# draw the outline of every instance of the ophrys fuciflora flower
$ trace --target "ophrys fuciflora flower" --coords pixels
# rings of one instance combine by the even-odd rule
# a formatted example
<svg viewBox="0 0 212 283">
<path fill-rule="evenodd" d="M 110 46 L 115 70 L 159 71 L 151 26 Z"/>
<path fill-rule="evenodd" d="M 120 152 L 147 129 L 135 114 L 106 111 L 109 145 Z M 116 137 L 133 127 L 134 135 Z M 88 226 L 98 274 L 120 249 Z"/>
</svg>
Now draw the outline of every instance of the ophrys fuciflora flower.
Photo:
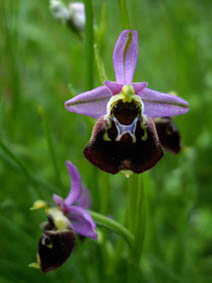
<svg viewBox="0 0 212 283">
<path fill-rule="evenodd" d="M 39 241 L 38 248 L 37 264 L 31 265 L 40 267 L 42 271 L 47 272 L 54 270 L 63 264 L 69 257 L 75 245 L 76 233 L 85 238 L 97 239 L 96 225 L 91 216 L 87 210 L 90 206 L 90 196 L 88 190 L 82 187 L 81 178 L 77 168 L 70 162 L 68 160 L 66 163 L 71 180 L 71 186 L 69 195 L 64 200 L 60 197 L 56 195 L 53 196 L 55 202 L 54 206 L 48 204 L 43 201 L 36 201 L 32 209 L 44 208 L 46 212 L 48 220 L 47 222 L 42 223 L 43 233 Z"/>
<path fill-rule="evenodd" d="M 104 85 L 83 93 L 65 102 L 65 106 L 68 111 L 86 115 L 98 119 L 94 127 L 90 142 L 84 149 L 84 154 L 87 159 L 100 169 L 110 173 L 115 174 L 123 170 L 129 170 L 135 173 L 140 173 L 153 167 L 161 158 L 163 154 L 153 119 L 153 118 L 168 117 L 174 116 L 186 113 L 189 109 L 189 104 L 184 100 L 176 96 L 167 94 L 147 88 L 147 82 L 142 82 L 134 83 L 133 78 L 138 56 L 138 45 L 137 32 L 134 30 L 125 30 L 120 35 L 115 46 L 113 56 L 113 62 L 116 78 L 115 82 L 105 80 Z"/>
</svg>

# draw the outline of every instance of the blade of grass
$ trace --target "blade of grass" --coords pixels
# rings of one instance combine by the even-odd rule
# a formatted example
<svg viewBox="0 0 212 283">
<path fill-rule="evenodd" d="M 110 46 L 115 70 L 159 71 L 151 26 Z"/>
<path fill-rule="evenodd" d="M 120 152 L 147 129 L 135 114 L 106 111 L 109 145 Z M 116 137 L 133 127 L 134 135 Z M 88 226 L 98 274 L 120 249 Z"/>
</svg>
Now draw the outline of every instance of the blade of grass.
<svg viewBox="0 0 212 283">
<path fill-rule="evenodd" d="M 56 177 L 55 177 L 57 185 L 62 188 L 63 186 L 61 179 L 61 176 L 55 152 L 51 136 L 49 130 L 48 124 L 47 121 L 46 116 L 43 109 L 41 105 L 39 105 L 38 108 L 38 110 L 40 117 L 42 123 L 43 129 L 45 136 L 49 151 L 51 157 L 55 172 Z"/>
<path fill-rule="evenodd" d="M 99 50 L 97 44 L 94 45 L 95 58 L 97 69 L 99 80 L 100 84 L 103 84 L 106 79 L 107 81 L 107 77 L 103 62 L 101 56 L 100 58 Z"/>
<path fill-rule="evenodd" d="M 121 25 L 123 30 L 126 29 L 130 29 L 130 25 L 128 13 L 127 7 L 126 0 L 119 0 L 120 11 L 121 21 Z"/>
<path fill-rule="evenodd" d="M 0 138 L 0 146 L 1 148 L 4 152 L 15 164 L 23 174 L 30 182 L 36 189 L 38 184 L 39 186 L 44 187 L 50 192 L 53 193 L 57 190 L 53 186 L 41 180 L 37 177 L 32 175 L 15 154 L 10 150 L 9 146 L 7 146 Z M 8 162 L 8 164 L 14 167 L 11 162 Z"/>
</svg>

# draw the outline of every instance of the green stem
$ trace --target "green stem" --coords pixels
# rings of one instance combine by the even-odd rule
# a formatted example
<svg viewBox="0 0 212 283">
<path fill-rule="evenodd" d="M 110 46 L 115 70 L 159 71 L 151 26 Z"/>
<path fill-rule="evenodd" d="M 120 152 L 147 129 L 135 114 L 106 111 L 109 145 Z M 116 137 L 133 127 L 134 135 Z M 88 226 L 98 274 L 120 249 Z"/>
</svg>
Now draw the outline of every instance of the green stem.
<svg viewBox="0 0 212 283">
<path fill-rule="evenodd" d="M 130 231 L 124 227 L 124 226 L 117 222 L 113 220 L 108 217 L 102 215 L 98 213 L 91 211 L 89 211 L 89 212 L 96 223 L 113 231 L 122 236 L 125 240 L 131 249 L 133 246 L 134 242 L 134 238 Z"/>
<path fill-rule="evenodd" d="M 100 208 L 101 214 L 106 215 L 107 215 L 108 211 L 109 202 L 110 190 L 109 178 L 109 174 L 105 173 L 106 172 L 102 172 L 100 173 L 101 191 L 101 204 Z"/>
<path fill-rule="evenodd" d="M 142 176 L 141 174 L 139 175 L 138 192 L 136 208 L 135 228 L 135 233 L 134 252 L 134 257 L 137 263 L 139 263 L 143 250 L 145 236 L 146 224 L 146 203 L 145 198 L 144 183 L 142 180 Z"/>
<path fill-rule="evenodd" d="M 113 261 L 111 269 L 115 271 L 113 272 L 115 272 L 120 261 L 120 254 L 122 254 L 124 249 L 124 240 L 121 236 L 118 240 L 117 238 L 116 244 L 114 249 L 115 251 L 114 250 L 114 254 Z M 128 222 L 128 210 L 125 210 L 124 224 L 127 224 Z M 128 184 L 127 185 L 128 187 Z"/>
<path fill-rule="evenodd" d="M 128 229 L 133 233 L 134 233 L 135 227 L 135 218 L 136 208 L 136 204 L 138 189 L 138 179 L 137 175 L 133 174 L 133 175 L 129 177 L 128 182 L 128 219 Z"/>
<path fill-rule="evenodd" d="M 51 136 L 49 130 L 45 114 L 42 107 L 39 104 L 38 109 L 38 110 L 41 120 L 42 124 L 46 139 L 50 154 L 54 168 L 55 172 L 56 180 L 57 185 L 61 188 L 63 187 L 61 179 L 61 176 L 55 152 Z"/>
<path fill-rule="evenodd" d="M 108 213 L 109 200 L 110 190 L 109 178 L 109 174 L 108 174 L 104 172 L 100 172 L 99 177 L 99 185 L 100 183 L 99 189 L 101 186 L 100 201 L 100 211 L 102 215 L 107 215 Z M 105 228 L 102 232 L 102 244 L 100 245 L 100 249 L 101 263 L 102 265 L 100 277 L 101 277 L 102 282 L 108 282 L 108 275 L 107 273 L 108 269 L 107 267 L 108 257 L 107 240 L 108 232 Z"/>
<path fill-rule="evenodd" d="M 134 236 L 133 249 L 129 250 L 128 271 L 128 282 L 137 282 L 139 274 L 139 266 L 140 260 L 143 250 L 145 231 L 145 212 L 146 214 L 145 208 L 144 187 L 141 180 L 142 176 L 141 175 L 133 175 L 129 181 L 128 187 L 129 191 L 128 220 L 128 226 L 130 230 Z"/>
<path fill-rule="evenodd" d="M 86 88 L 87 90 L 91 90 L 93 88 L 94 82 L 94 40 L 93 21 L 93 11 L 92 0 L 84 0 L 85 5 L 86 19 L 86 32 L 85 30 L 86 38 L 85 46 L 86 60 Z"/>
<path fill-rule="evenodd" d="M 126 0 L 119 0 L 120 12 L 121 21 L 121 25 L 122 29 L 130 29 L 130 25 L 128 13 L 127 7 Z"/>
<path fill-rule="evenodd" d="M 135 231 L 135 227 L 136 211 L 136 204 L 138 192 L 138 175 L 133 174 L 133 175 L 130 176 L 128 180 L 128 228 L 134 235 Z M 135 282 L 136 269 L 135 267 L 134 252 L 135 244 L 134 244 L 132 249 L 129 250 L 128 259 L 128 282 Z"/>
</svg>

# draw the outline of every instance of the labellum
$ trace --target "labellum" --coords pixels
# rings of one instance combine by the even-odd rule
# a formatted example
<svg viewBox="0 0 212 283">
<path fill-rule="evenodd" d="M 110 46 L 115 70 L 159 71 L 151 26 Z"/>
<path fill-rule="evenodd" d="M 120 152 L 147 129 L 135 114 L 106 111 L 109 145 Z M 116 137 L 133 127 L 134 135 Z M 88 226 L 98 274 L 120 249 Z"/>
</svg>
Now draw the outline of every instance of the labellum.
<svg viewBox="0 0 212 283">
<path fill-rule="evenodd" d="M 47 272 L 51 271 L 62 265 L 66 261 L 70 255 L 75 244 L 75 236 L 71 228 L 67 227 L 67 229 L 59 230 L 54 223 L 53 217 L 49 214 L 48 221 L 44 227 L 44 232 L 42 236 L 39 241 L 38 248 L 38 262 L 42 271 Z"/>
<path fill-rule="evenodd" d="M 160 160 L 163 155 L 153 120 L 142 115 L 142 103 L 139 97 L 128 91 L 128 93 L 121 94 L 113 97 L 108 107 L 108 114 L 99 118 L 93 130 L 91 140 L 84 150 L 85 157 L 97 167 L 111 174 L 115 174 L 122 170 L 129 170 L 135 173 L 141 173 L 151 168 Z"/>
<path fill-rule="evenodd" d="M 154 119 L 154 120 L 159 138 L 161 144 L 166 150 L 175 154 L 179 153 L 180 152 L 182 148 L 181 143 L 181 138 L 178 130 L 175 124 L 171 118 L 169 117 L 166 117 L 162 118 Z"/>
</svg>

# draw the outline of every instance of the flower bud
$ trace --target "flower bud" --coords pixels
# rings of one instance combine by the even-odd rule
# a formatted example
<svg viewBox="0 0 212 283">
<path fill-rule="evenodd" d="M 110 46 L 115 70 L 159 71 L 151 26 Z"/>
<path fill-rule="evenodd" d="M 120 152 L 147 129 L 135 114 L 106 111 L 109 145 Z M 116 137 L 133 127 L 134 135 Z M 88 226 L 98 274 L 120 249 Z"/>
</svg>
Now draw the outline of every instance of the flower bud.
<svg viewBox="0 0 212 283">
<path fill-rule="evenodd" d="M 63 3 L 59 0 L 50 0 L 50 9 L 52 13 L 54 18 L 58 20 L 60 20 L 65 23 L 69 18 L 69 12 L 68 10 Z"/>
<path fill-rule="evenodd" d="M 85 29 L 85 20 L 86 22 L 85 11 L 84 4 L 79 2 L 73 2 L 68 5 L 69 14 L 69 19 L 74 26 L 78 31 L 84 31 Z"/>
<path fill-rule="evenodd" d="M 84 31 L 85 27 L 85 11 L 84 4 L 80 2 L 73 2 L 71 3 L 67 6 L 65 6 L 61 0 L 50 0 L 50 9 L 55 19 L 60 20 L 64 23 L 65 23 L 72 29 L 76 32 Z"/>
</svg>

